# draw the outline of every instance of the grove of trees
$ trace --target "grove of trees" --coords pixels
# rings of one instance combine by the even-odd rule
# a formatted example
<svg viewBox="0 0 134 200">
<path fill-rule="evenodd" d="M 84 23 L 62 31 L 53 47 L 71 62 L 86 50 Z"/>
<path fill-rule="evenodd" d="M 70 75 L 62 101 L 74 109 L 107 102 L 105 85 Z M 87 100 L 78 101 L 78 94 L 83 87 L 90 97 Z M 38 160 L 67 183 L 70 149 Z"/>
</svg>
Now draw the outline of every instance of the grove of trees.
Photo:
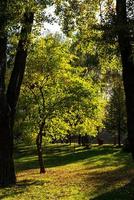
<svg viewBox="0 0 134 200">
<path fill-rule="evenodd" d="M 123 136 L 128 138 L 132 155 L 134 158 L 134 121 L 133 117 L 134 113 L 134 81 L 133 77 L 134 71 L 133 46 L 134 34 L 133 26 L 134 14 L 134 4 L 132 0 L 94 0 L 89 1 L 71 0 L 56 0 L 52 1 L 42 0 L 37 0 L 15 1 L 1 0 L 0 3 L 0 186 L 7 186 L 16 184 L 16 178 L 13 155 L 14 145 L 15 142 L 34 143 L 37 145 L 37 151 L 40 168 L 40 173 L 45 173 L 45 168 L 42 155 L 43 146 L 46 142 L 69 141 L 70 137 L 74 136 L 87 138 L 87 136 L 95 137 L 105 129 L 118 137 L 118 145 L 121 146 Z M 50 15 L 47 15 L 46 8 L 53 6 L 63 33 L 62 35 L 49 33 L 45 35 L 41 34 L 44 22 L 53 23 L 56 19 Z"/>
</svg>

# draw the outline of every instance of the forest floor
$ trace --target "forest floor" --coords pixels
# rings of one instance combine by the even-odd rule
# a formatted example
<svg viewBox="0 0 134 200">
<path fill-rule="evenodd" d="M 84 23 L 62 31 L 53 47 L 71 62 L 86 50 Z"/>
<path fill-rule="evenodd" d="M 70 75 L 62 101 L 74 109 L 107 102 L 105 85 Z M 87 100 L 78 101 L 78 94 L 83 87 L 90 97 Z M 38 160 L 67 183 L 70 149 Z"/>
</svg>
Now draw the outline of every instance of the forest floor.
<svg viewBox="0 0 134 200">
<path fill-rule="evenodd" d="M 46 174 L 40 175 L 39 173 L 38 164 L 35 147 L 27 146 L 20 145 L 16 150 L 15 160 L 17 173 L 17 182 L 16 186 L 4 189 L 0 189 L 0 199 L 3 200 L 133 200 L 134 198 L 134 162 L 133 162 L 130 154 L 124 153 L 121 149 L 110 146 L 98 147 L 97 146 L 87 150 L 80 147 L 76 147 L 74 152 L 74 146 L 64 145 L 51 145 L 47 146 L 44 150 L 44 157 L 46 168 Z"/>
</svg>

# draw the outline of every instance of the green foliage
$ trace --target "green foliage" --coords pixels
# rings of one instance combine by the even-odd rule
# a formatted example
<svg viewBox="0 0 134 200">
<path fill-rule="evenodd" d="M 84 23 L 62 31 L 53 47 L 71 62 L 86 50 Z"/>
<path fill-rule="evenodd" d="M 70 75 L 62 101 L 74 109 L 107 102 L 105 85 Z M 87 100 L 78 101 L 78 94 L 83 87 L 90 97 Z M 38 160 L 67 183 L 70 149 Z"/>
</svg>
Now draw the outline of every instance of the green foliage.
<svg viewBox="0 0 134 200">
<path fill-rule="evenodd" d="M 106 128 L 115 135 L 117 135 L 119 131 L 121 135 L 121 138 L 125 137 L 127 130 L 126 110 L 125 103 L 125 98 L 124 91 L 120 75 L 117 76 L 112 89 L 109 95 L 109 102 L 107 108 L 106 124 Z"/>
<path fill-rule="evenodd" d="M 32 132 L 38 132 L 41 122 L 45 121 L 44 131 L 44 135 L 51 138 L 65 138 L 68 133 L 75 134 L 86 134 L 93 135 L 97 134 L 97 127 L 103 127 L 104 111 L 106 102 L 102 97 L 101 88 L 100 84 L 94 82 L 92 78 L 88 74 L 87 78 L 83 77 L 83 67 L 74 67 L 70 65 L 74 57 L 69 51 L 69 45 L 68 41 L 62 41 L 58 35 L 54 36 L 49 35 L 44 38 L 37 40 L 33 46 L 29 55 L 27 65 L 27 69 L 24 82 L 22 89 L 22 94 L 21 98 L 20 111 L 22 106 L 22 108 L 25 120 L 22 123 L 26 125 L 25 132 L 27 132 L 28 128 Z M 25 115 L 26 110 L 27 114 Z"/>
<path fill-rule="evenodd" d="M 71 35 L 72 33 L 72 32 L 76 31 L 76 32 L 83 29 L 84 30 L 86 30 L 86 34 L 90 34 L 87 31 L 87 30 L 96 19 L 96 13 L 98 9 L 98 0 L 96 1 L 91 1 L 89 7 L 89 2 L 85 1 L 81 1 L 77 0 L 73 1 L 69 0 L 65 1 L 63 0 L 57 1 L 54 2 L 56 2 L 56 14 L 58 14 L 60 18 L 63 29 L 63 32 L 67 34 L 67 35 Z"/>
<path fill-rule="evenodd" d="M 26 108 L 22 108 L 25 120 L 21 121 L 23 125 L 25 132 L 38 132 L 41 121 L 45 120 L 44 135 L 48 135 L 59 138 L 65 137 L 68 133 L 85 135 L 86 134 L 96 135 L 99 126 L 100 129 L 104 127 L 105 111 L 107 91 L 111 90 L 112 73 L 115 71 L 120 71 L 120 61 L 117 55 L 117 44 L 109 43 L 104 45 L 103 35 L 103 31 L 96 28 L 99 23 L 98 13 L 100 12 L 100 5 L 98 1 L 94 1 L 90 6 L 88 1 L 55 1 L 56 7 L 56 12 L 59 16 L 64 30 L 67 34 L 74 33 L 71 39 L 63 40 L 58 34 L 54 36 L 48 35 L 43 38 L 33 38 L 33 43 L 30 50 L 28 58 L 26 76 L 23 86 L 20 107 L 22 107 L 22 101 Z M 109 5 L 104 5 L 106 12 L 104 13 L 106 22 L 108 21 L 107 14 L 107 9 Z M 41 2 L 35 2 L 42 6 L 43 1 Z M 47 1 L 43 2 L 47 5 Z M 24 114 L 27 110 L 27 115 Z"/>
<path fill-rule="evenodd" d="M 17 126 L 21 126 L 25 136 L 34 133 L 39 132 L 39 127 L 42 121 L 45 120 L 44 133 L 42 134 L 55 138 L 64 138 L 68 133 L 75 134 L 83 134 L 96 135 L 98 128 L 104 128 L 105 110 L 106 103 L 107 91 L 111 90 L 112 74 L 116 71 L 120 71 L 120 61 L 117 55 L 117 44 L 109 43 L 105 44 L 103 38 L 103 30 L 95 28 L 100 24 L 98 14 L 100 11 L 100 6 L 98 1 L 92 1 L 92 3 L 89 7 L 89 2 L 75 0 L 77 1 L 56 1 L 52 2 L 42 1 L 37 2 L 33 1 L 29 4 L 31 8 L 36 10 L 37 15 L 35 17 L 36 24 L 38 25 L 38 18 L 40 22 L 42 22 L 44 13 L 43 8 L 49 4 L 56 3 L 56 11 L 60 18 L 64 31 L 68 34 L 73 33 L 72 38 L 64 40 L 60 35 L 48 35 L 43 38 L 32 36 L 32 43 L 28 58 L 27 65 L 26 77 L 22 88 L 21 101 L 19 105 L 18 119 Z M 16 43 L 18 36 L 11 37 L 12 43 Z M 24 3 L 23 10 L 27 4 Z M 105 14 L 105 21 L 106 19 L 106 12 Z M 105 5 L 107 8 L 109 5 Z"/>
</svg>

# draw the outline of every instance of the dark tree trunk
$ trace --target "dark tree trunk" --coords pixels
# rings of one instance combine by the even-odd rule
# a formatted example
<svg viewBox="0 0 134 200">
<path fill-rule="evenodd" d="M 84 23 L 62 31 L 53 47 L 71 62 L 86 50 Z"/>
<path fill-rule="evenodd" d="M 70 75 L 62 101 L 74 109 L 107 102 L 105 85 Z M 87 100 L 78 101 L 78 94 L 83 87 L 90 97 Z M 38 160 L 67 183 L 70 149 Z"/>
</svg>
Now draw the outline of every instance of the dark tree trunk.
<svg viewBox="0 0 134 200">
<path fill-rule="evenodd" d="M 72 137 L 70 133 L 68 135 L 68 139 L 70 146 L 72 143 Z"/>
<path fill-rule="evenodd" d="M 0 185 L 3 186 L 7 186 L 12 185 L 16 183 L 16 179 L 15 174 L 13 156 L 13 131 L 14 119 L 15 111 L 18 99 L 25 68 L 27 53 L 27 46 L 28 38 L 29 34 L 31 31 L 33 20 L 33 13 L 25 13 L 24 18 L 24 24 L 21 31 L 21 37 L 19 41 L 18 47 L 16 55 L 14 68 L 12 73 L 7 92 L 7 95 L 5 95 L 5 83 L 6 61 L 6 56 L 7 42 L 6 25 L 7 1 L 5 0 L 1 0 L 0 3 Z"/>
<path fill-rule="evenodd" d="M 114 135 L 113 140 L 113 144 L 115 147 L 116 143 L 116 135 Z"/>
<path fill-rule="evenodd" d="M 29 36 L 31 32 L 33 23 L 34 13 L 32 12 L 25 12 L 24 17 L 23 24 L 20 35 L 20 39 L 18 45 L 16 54 L 14 66 L 11 76 L 7 91 L 7 97 L 8 103 L 11 109 L 11 129 L 13 130 L 14 123 L 16 110 L 16 106 L 18 101 L 21 86 L 25 70 L 27 54 L 28 45 L 29 41 Z"/>
<path fill-rule="evenodd" d="M 1 0 L 0 3 L 0 186 L 2 187 L 12 185 L 16 183 L 16 179 L 15 174 L 13 156 L 13 137 L 12 132 L 10 126 L 10 109 L 8 103 L 7 105 L 7 101 L 5 93 L 5 80 L 6 64 L 7 60 L 6 56 L 7 44 L 6 22 L 7 21 L 6 17 L 7 5 L 7 1 L 5 0 Z"/>
<path fill-rule="evenodd" d="M 6 97 L 4 95 L 2 99 L 2 97 L 0 97 L 0 186 L 7 186 L 12 185 L 16 183 L 15 171 L 14 167 L 13 154 L 13 135 L 10 126 L 10 111 L 8 105 L 6 101 Z"/>
<path fill-rule="evenodd" d="M 85 135 L 80 138 L 82 138 L 81 143 L 82 141 L 82 146 L 86 146 L 84 147 L 88 148 L 90 147 L 90 142 L 89 137 L 86 133 Z"/>
<path fill-rule="evenodd" d="M 37 147 L 38 158 L 40 169 L 40 173 L 45 173 L 45 169 L 44 165 L 43 156 L 42 141 L 43 134 L 43 130 L 45 123 L 46 122 L 42 122 L 41 126 L 40 124 L 40 129 L 36 139 L 36 143 Z"/>
<path fill-rule="evenodd" d="M 126 6 L 126 0 L 116 0 L 117 5 L 116 3 L 117 19 L 117 31 L 119 44 L 121 55 L 122 64 L 123 70 L 123 80 L 125 92 L 126 100 L 127 121 L 128 137 L 129 142 L 130 144 L 130 148 L 132 153 L 133 159 L 134 157 L 134 63 L 132 55 L 132 47 L 129 29 L 131 28 L 128 25 Z"/>
<path fill-rule="evenodd" d="M 81 145 L 82 141 L 81 142 L 82 138 L 80 134 L 78 136 L 78 144 Z"/>
<path fill-rule="evenodd" d="M 118 136 L 117 134 L 118 142 L 118 146 L 121 147 L 121 110 L 120 106 L 121 108 L 120 102 L 119 100 L 119 104 L 118 107 L 119 105 L 118 112 L 118 119 L 117 126 Z"/>
<path fill-rule="evenodd" d="M 98 136 L 97 138 L 97 141 L 99 146 L 103 145 L 104 142 L 102 138 L 101 140 Z"/>
<path fill-rule="evenodd" d="M 117 129 L 118 133 L 117 137 L 118 141 L 118 146 L 121 147 L 121 103 L 119 99 L 118 101 L 119 103 L 118 108 L 118 112 L 117 125 Z"/>
<path fill-rule="evenodd" d="M 118 131 L 118 146 L 121 147 L 121 129 L 119 124 Z"/>
</svg>

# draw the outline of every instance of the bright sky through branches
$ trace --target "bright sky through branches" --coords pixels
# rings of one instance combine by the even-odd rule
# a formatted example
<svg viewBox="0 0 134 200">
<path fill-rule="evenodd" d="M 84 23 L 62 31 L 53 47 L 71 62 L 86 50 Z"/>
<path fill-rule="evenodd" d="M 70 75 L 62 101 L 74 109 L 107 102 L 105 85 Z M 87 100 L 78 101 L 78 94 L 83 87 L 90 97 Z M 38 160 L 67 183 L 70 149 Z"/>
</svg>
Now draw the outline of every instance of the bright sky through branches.
<svg viewBox="0 0 134 200">
<path fill-rule="evenodd" d="M 44 35 L 48 33 L 53 33 L 53 34 L 57 33 L 61 33 L 62 35 L 62 32 L 59 24 L 58 23 L 58 18 L 59 17 L 55 16 L 54 11 L 55 10 L 54 6 L 50 6 L 52 7 L 49 7 L 46 9 L 45 10 L 48 16 L 49 15 L 54 18 L 55 18 L 55 22 L 49 23 L 48 22 L 44 22 L 44 23 L 41 33 Z"/>
</svg>

